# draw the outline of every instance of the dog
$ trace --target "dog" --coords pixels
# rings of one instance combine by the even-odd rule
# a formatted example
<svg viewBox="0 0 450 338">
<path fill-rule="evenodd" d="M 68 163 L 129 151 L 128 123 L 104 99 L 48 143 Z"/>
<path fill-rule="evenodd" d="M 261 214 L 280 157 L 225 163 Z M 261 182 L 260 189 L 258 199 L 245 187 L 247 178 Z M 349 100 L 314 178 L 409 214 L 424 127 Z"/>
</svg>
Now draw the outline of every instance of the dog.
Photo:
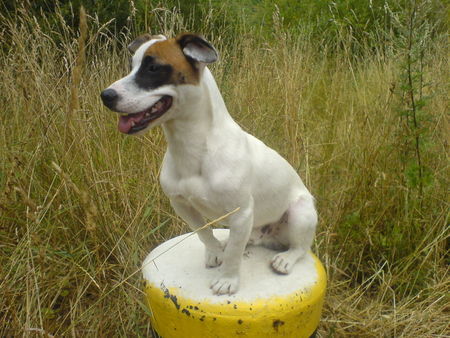
<svg viewBox="0 0 450 338">
<path fill-rule="evenodd" d="M 218 276 L 209 284 L 214 295 L 235 294 L 239 287 L 240 268 L 243 254 L 247 244 L 261 245 L 284 250 L 275 254 L 270 263 L 274 271 L 281 274 L 289 274 L 295 265 L 309 250 L 313 242 L 317 220 L 317 214 L 313 198 L 292 166 L 281 156 L 258 139 L 244 131 L 229 114 L 219 89 L 207 65 L 218 60 L 218 51 L 200 35 L 185 33 L 169 39 L 161 35 L 153 36 L 149 34 L 141 35 L 128 46 L 132 56 L 130 73 L 112 84 L 101 92 L 101 99 L 109 109 L 119 113 L 118 128 L 120 132 L 130 135 L 137 135 L 161 124 L 167 143 L 167 149 L 162 163 L 160 183 L 174 210 L 197 234 L 205 246 L 205 261 L 208 268 L 221 266 Z M 214 220 L 235 210 L 221 222 L 231 230 L 226 245 L 215 238 L 211 228 L 202 228 L 206 219 Z"/>
</svg>

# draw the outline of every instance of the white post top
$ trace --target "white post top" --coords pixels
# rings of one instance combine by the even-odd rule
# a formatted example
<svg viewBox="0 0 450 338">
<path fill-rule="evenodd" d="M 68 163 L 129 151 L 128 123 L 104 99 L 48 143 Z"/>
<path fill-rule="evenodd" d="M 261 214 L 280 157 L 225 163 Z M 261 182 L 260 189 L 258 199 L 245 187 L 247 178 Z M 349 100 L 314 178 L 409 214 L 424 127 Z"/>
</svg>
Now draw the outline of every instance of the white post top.
<svg viewBox="0 0 450 338">
<path fill-rule="evenodd" d="M 209 269 L 205 268 L 204 246 L 195 234 L 190 233 L 170 239 L 156 248 L 148 255 L 143 264 L 143 274 L 146 281 L 155 286 L 166 289 L 177 288 L 182 296 L 190 299 L 205 300 L 211 303 L 222 303 L 226 301 L 239 301 L 250 302 L 258 299 L 276 296 L 283 296 L 298 292 L 307 292 L 317 282 L 318 276 L 315 260 L 310 253 L 297 263 L 292 273 L 288 275 L 281 275 L 274 272 L 270 266 L 270 261 L 277 252 L 260 246 L 249 246 L 245 251 L 242 263 L 240 286 L 239 291 L 233 295 L 213 295 L 209 285 L 210 281 L 220 273 L 220 267 Z M 220 240 L 227 239 L 229 230 L 223 229 L 214 229 L 214 235 Z"/>
</svg>

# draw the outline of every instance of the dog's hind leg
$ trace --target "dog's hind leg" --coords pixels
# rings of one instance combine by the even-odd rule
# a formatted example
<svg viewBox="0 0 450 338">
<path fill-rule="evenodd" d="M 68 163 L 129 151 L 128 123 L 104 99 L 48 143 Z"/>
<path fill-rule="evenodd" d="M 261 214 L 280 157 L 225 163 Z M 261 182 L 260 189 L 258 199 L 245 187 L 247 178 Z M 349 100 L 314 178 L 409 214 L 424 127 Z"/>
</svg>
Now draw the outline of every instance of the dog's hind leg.
<svg viewBox="0 0 450 338">
<path fill-rule="evenodd" d="M 171 204 L 176 213 L 186 222 L 193 231 L 198 231 L 197 234 L 205 246 L 205 264 L 207 268 L 215 267 L 221 265 L 223 257 L 224 245 L 214 236 L 211 228 L 207 228 L 199 230 L 204 224 L 204 220 L 200 213 L 187 203 L 171 200 Z"/>
<path fill-rule="evenodd" d="M 264 247 L 268 248 L 272 250 L 279 251 L 287 250 L 288 246 L 288 237 L 286 233 L 287 223 L 287 213 L 281 217 L 281 219 L 276 222 L 264 225 L 264 226 L 253 229 L 248 242 L 248 245 L 260 245 Z"/>
<path fill-rule="evenodd" d="M 272 268 L 277 272 L 283 274 L 289 274 L 292 270 L 295 263 L 305 255 L 311 247 L 314 237 L 317 220 L 317 213 L 314 204 L 313 197 L 309 195 L 302 195 L 294 202 L 290 206 L 287 212 L 287 226 L 283 230 L 285 233 L 280 236 L 285 238 L 289 246 L 289 249 L 274 256 L 271 262 Z"/>
</svg>

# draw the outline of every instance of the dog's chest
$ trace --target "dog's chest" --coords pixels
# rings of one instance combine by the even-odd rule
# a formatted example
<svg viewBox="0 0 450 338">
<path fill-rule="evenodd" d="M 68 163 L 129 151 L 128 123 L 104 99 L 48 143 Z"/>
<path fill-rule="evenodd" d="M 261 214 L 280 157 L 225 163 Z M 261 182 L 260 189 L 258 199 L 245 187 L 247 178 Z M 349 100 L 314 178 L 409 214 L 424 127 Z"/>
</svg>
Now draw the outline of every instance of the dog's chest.
<svg viewBox="0 0 450 338">
<path fill-rule="evenodd" d="M 205 217 L 210 218 L 216 218 L 221 216 L 225 213 L 227 202 L 220 193 L 211 188 L 211 181 L 206 177 L 198 175 L 182 178 L 168 176 L 167 173 L 162 172 L 160 180 L 164 193 L 172 200 L 187 203 L 193 207 Z"/>
</svg>

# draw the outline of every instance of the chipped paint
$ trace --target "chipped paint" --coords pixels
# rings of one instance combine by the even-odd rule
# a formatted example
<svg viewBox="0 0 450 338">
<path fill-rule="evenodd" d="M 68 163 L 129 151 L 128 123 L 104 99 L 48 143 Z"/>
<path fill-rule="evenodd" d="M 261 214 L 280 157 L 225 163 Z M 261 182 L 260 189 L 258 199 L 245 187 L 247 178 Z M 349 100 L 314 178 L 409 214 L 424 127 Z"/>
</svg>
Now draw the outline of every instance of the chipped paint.
<svg viewBox="0 0 450 338">
<path fill-rule="evenodd" d="M 280 326 L 284 325 L 285 324 L 284 321 L 280 320 L 281 319 L 277 319 L 273 321 L 273 325 L 272 325 L 275 331 L 278 332 Z"/>
<path fill-rule="evenodd" d="M 171 295 L 169 291 L 162 282 L 160 285 L 160 286 L 164 293 L 164 298 L 169 298 L 173 303 L 177 309 L 177 311 L 180 307 L 180 306 L 177 301 L 177 297 L 173 295 Z"/>
</svg>

